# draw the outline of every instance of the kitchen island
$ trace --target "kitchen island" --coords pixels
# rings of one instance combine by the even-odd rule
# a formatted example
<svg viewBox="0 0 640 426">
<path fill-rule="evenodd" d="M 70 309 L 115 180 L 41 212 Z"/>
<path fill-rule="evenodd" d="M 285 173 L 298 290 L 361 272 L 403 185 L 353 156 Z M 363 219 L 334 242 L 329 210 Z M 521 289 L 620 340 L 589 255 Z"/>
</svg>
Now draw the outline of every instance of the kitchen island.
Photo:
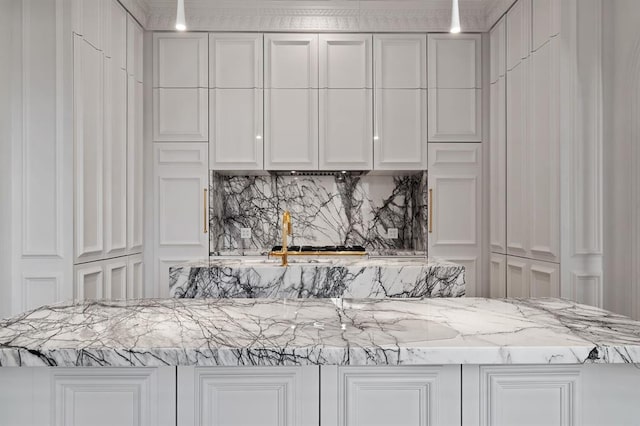
<svg viewBox="0 0 640 426">
<path fill-rule="evenodd" d="M 170 296 L 180 298 L 212 297 L 217 298 L 329 298 L 333 297 L 372 298 L 458 297 L 465 296 L 465 268 L 458 264 L 438 259 L 416 258 L 383 258 L 351 257 L 296 260 L 291 260 L 287 267 L 282 267 L 279 259 L 218 258 L 213 257 L 207 260 L 198 261 L 172 266 L 169 271 Z"/>
<path fill-rule="evenodd" d="M 531 424 L 633 424 L 640 417 L 640 368 L 640 322 L 599 309 L 557 299 L 497 300 L 469 298 L 433 299 L 175 299 L 81 303 L 44 307 L 0 322 L 0 413 L 13 421 L 6 424 L 66 424 L 65 419 L 99 414 L 120 424 L 329 425 L 517 424 L 519 418 Z M 122 422 L 119 417 L 123 403 L 134 422 Z"/>
</svg>

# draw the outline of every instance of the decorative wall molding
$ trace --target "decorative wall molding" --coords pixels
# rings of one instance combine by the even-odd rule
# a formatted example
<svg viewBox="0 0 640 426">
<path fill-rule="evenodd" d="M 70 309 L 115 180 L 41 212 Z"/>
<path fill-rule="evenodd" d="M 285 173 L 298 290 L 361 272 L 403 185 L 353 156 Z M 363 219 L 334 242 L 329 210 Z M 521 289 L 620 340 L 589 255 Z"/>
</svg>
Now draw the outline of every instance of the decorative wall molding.
<svg viewBox="0 0 640 426">
<path fill-rule="evenodd" d="M 450 26 L 451 6 L 448 0 L 408 1 L 400 2 L 389 0 L 358 2 L 346 0 L 318 1 L 275 1 L 267 0 L 238 2 L 220 0 L 216 1 L 187 1 L 186 12 L 189 29 L 195 31 L 294 31 L 383 32 L 400 31 L 405 32 L 448 31 Z M 123 5 L 140 21 L 147 30 L 173 30 L 175 15 L 175 1 L 122 0 Z M 461 5 L 461 21 L 464 32 L 484 32 L 488 30 L 486 1 L 476 0 L 462 0 Z M 506 9 L 513 0 L 501 1 L 499 5 L 491 4 L 497 11 Z M 501 4 L 509 3 L 507 7 Z"/>
</svg>

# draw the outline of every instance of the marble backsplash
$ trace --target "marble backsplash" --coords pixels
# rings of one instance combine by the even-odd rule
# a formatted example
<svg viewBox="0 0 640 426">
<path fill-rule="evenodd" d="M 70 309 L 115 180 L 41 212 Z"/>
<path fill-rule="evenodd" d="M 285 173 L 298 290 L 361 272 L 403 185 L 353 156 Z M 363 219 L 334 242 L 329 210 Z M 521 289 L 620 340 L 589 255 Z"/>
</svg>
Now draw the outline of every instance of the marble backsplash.
<svg viewBox="0 0 640 426">
<path fill-rule="evenodd" d="M 394 254 L 405 251 L 426 254 L 427 218 L 427 171 L 416 174 L 403 176 L 384 176 L 380 175 L 364 176 L 339 175 L 319 176 L 229 176 L 211 172 L 210 179 L 210 249 L 212 253 L 221 254 L 228 252 L 241 253 L 264 252 L 281 243 L 281 219 L 284 209 L 291 212 L 294 236 L 290 238 L 290 245 L 362 245 L 370 252 L 384 254 Z M 241 228 L 251 228 L 252 239 L 241 239 Z M 398 228 L 398 239 L 387 238 L 388 228 Z"/>
</svg>

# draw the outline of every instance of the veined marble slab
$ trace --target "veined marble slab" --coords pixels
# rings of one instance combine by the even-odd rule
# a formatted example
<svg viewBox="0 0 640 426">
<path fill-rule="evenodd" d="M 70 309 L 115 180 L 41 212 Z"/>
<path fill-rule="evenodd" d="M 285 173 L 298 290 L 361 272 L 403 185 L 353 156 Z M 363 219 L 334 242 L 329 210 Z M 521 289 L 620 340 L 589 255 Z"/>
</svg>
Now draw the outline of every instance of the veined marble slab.
<svg viewBox="0 0 640 426">
<path fill-rule="evenodd" d="M 471 298 L 443 299 L 286 299 L 175 299 L 89 302 L 40 308 L 0 322 L 0 366 L 168 366 L 324 365 L 501 364 L 640 363 L 640 322 L 596 308 L 556 299 L 498 300 Z"/>
<path fill-rule="evenodd" d="M 180 298 L 212 297 L 217 298 L 322 298 L 339 297 L 362 298 L 407 297 L 460 297 L 465 295 L 464 266 L 439 260 L 348 258 L 320 259 L 303 260 L 292 256 L 288 267 L 280 267 L 280 259 L 213 259 L 178 265 L 170 268 L 170 296 Z"/>
</svg>

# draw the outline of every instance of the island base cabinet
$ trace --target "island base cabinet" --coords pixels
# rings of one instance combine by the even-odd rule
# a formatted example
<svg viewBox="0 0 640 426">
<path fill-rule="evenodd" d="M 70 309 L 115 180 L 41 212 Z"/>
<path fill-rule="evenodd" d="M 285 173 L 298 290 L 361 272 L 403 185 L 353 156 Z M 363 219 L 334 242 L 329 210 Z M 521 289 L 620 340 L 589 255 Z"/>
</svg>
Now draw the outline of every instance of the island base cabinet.
<svg viewBox="0 0 640 426">
<path fill-rule="evenodd" d="M 302 366 L 300 367 L 178 367 L 178 409 L 177 424 L 181 426 L 207 425 L 212 426 L 317 426 L 320 422 L 319 414 L 320 366 Z"/>
<path fill-rule="evenodd" d="M 405 426 L 440 425 L 461 425 L 461 372 L 459 364 L 446 366 L 394 366 L 390 367 L 376 366 L 349 367 L 321 366 L 321 426 L 361 426 L 382 425 Z"/>
<path fill-rule="evenodd" d="M 175 367 L 145 368 L 110 368 L 104 367 L 86 368 L 7 367 L 0 369 L 0 424 L 15 426 L 117 425 L 122 426 L 164 426 L 175 425 L 176 390 Z"/>
<path fill-rule="evenodd" d="M 604 364 L 570 365 L 494 365 L 488 366 L 462 365 L 462 424 L 487 426 L 510 425 L 635 425 L 640 417 L 640 386 L 640 369 L 631 364 Z"/>
</svg>

